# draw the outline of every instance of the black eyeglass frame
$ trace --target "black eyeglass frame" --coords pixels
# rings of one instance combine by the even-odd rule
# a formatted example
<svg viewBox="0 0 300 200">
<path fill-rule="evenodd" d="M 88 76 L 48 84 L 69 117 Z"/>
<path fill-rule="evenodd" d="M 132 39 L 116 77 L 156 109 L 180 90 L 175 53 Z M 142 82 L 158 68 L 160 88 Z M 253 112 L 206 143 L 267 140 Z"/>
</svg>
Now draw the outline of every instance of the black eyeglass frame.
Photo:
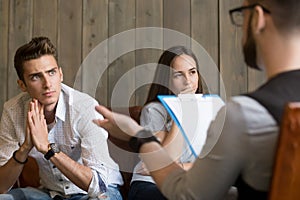
<svg viewBox="0 0 300 200">
<path fill-rule="evenodd" d="M 250 5 L 246 6 L 243 6 L 229 10 L 229 13 L 232 24 L 238 26 L 243 26 L 241 25 L 236 23 L 233 17 L 233 13 L 238 12 L 240 12 L 240 14 L 243 10 L 248 9 L 252 9 L 256 6 L 260 6 L 263 10 L 265 12 L 269 14 L 271 14 L 271 11 L 266 8 L 263 6 L 257 3 L 255 4 Z"/>
</svg>

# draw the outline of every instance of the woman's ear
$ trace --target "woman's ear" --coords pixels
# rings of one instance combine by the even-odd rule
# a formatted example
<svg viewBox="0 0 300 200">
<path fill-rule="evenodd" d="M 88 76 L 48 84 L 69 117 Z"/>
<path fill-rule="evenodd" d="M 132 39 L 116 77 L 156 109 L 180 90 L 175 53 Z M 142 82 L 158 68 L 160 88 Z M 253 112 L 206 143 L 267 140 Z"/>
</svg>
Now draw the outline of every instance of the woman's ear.
<svg viewBox="0 0 300 200">
<path fill-rule="evenodd" d="M 266 16 L 262 7 L 258 5 L 259 6 L 255 6 L 253 13 L 252 26 L 254 27 L 252 27 L 254 34 L 258 34 L 262 32 L 265 28 L 266 24 Z"/>
<path fill-rule="evenodd" d="M 25 83 L 23 83 L 25 82 L 19 79 L 18 81 L 17 79 L 17 83 L 22 91 L 25 92 L 27 92 L 27 88 Z"/>
</svg>

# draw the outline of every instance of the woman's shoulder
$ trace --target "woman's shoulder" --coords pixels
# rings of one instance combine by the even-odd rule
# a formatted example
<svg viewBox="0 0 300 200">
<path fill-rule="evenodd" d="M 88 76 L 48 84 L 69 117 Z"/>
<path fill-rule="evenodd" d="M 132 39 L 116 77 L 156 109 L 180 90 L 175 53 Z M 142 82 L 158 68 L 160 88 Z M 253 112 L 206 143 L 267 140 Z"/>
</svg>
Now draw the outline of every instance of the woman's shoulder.
<svg viewBox="0 0 300 200">
<path fill-rule="evenodd" d="M 142 108 L 144 109 L 148 109 L 152 108 L 159 109 L 164 109 L 165 110 L 164 106 L 159 102 L 151 102 L 147 104 Z"/>
<path fill-rule="evenodd" d="M 143 108 L 141 114 L 157 114 L 155 113 L 165 116 L 167 116 L 167 112 L 163 105 L 159 102 L 153 102 L 146 104 Z"/>
</svg>

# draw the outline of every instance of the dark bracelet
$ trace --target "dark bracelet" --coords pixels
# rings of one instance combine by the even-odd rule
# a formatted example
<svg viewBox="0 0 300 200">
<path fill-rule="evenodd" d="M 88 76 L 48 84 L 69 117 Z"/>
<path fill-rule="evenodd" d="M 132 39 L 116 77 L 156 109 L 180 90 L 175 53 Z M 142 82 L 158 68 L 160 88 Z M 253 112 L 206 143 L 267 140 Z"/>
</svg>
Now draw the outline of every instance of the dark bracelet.
<svg viewBox="0 0 300 200">
<path fill-rule="evenodd" d="M 28 159 L 27 157 L 26 160 L 22 162 L 17 159 L 15 155 L 17 154 L 15 153 L 19 150 L 15 150 L 17 151 L 14 151 L 13 155 L 13 159 L 18 163 L 20 164 L 24 164 L 27 163 Z"/>
<path fill-rule="evenodd" d="M 144 130 L 139 131 L 133 138 L 132 136 L 129 142 L 129 145 L 134 152 L 139 153 L 140 148 L 143 144 L 154 141 L 160 144 L 161 144 L 157 138 L 153 135 L 151 131 L 143 129 Z"/>
</svg>

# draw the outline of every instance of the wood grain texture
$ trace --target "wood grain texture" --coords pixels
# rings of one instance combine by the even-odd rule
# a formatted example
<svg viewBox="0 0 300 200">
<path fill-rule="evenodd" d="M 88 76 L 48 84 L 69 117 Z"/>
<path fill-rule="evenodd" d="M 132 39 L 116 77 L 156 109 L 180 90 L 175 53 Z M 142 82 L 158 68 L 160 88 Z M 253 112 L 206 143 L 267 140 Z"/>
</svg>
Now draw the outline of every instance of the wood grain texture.
<svg viewBox="0 0 300 200">
<path fill-rule="evenodd" d="M 59 0 L 58 3 L 59 7 L 58 24 L 58 46 L 57 44 L 59 64 L 62 68 L 64 75 L 64 83 L 70 86 L 73 86 L 76 75 L 81 63 L 82 59 L 82 0 Z"/>
<path fill-rule="evenodd" d="M 16 82 L 18 78 L 16 72 L 14 68 L 13 59 L 14 59 L 15 51 L 22 45 L 30 41 L 32 36 L 32 9 L 33 5 L 31 0 L 26 1 L 16 0 L 9 1 L 10 5 L 9 12 L 9 34 L 7 39 L 9 44 L 8 49 L 8 80 L 6 84 L 9 88 L 7 98 L 10 98 L 18 94 L 20 90 Z"/>
<path fill-rule="evenodd" d="M 17 77 L 13 64 L 13 58 L 17 48 L 30 40 L 34 36 L 43 35 L 48 36 L 57 47 L 59 54 L 59 63 L 63 69 L 65 83 L 71 86 L 75 84 L 77 88 L 94 96 L 102 104 L 107 106 L 111 105 L 112 94 L 116 84 L 124 75 L 132 70 L 128 78 L 122 85 L 126 86 L 120 95 L 130 95 L 124 104 L 140 105 L 144 103 L 148 90 L 147 86 L 139 88 L 145 77 L 154 73 L 155 69 L 154 65 L 157 61 L 163 49 L 176 45 L 186 45 L 197 53 L 199 44 L 206 50 L 216 64 L 224 81 L 226 90 L 219 92 L 219 76 L 208 67 L 208 74 L 206 79 L 213 81 L 210 92 L 216 93 L 220 92 L 222 96 L 231 96 L 253 90 L 264 81 L 264 75 L 248 69 L 244 63 L 241 45 L 242 31 L 231 24 L 229 19 L 228 10 L 241 5 L 242 0 L 230 0 L 226 1 L 216 0 L 103 0 L 46 0 L 42 1 L 36 0 L 2 0 L 0 6 L 1 20 L 1 46 L 3 50 L 0 52 L 1 64 L 1 86 L 0 90 L 2 94 L 0 101 L 1 105 L 8 99 L 20 92 L 16 83 Z M 162 31 L 161 35 L 155 35 L 155 42 L 152 35 L 144 35 L 134 29 L 151 27 L 164 28 L 171 31 Z M 103 42 L 105 43 L 92 63 L 86 63 L 86 67 L 79 67 L 92 51 L 96 47 Z M 134 71 L 134 67 L 143 65 L 146 64 L 144 72 Z M 100 75 L 89 68 L 96 68 L 98 67 L 106 69 Z M 117 35 L 127 31 L 131 31 L 129 35 Z M 153 48 L 143 48 L 151 44 Z"/>
<path fill-rule="evenodd" d="M 242 37 L 242 29 L 231 24 L 228 11 L 232 8 L 236 7 L 242 4 L 242 0 L 228 0 L 226 1 L 219 1 L 220 7 L 219 14 L 220 12 L 220 50 L 220 70 L 223 80 L 225 84 L 225 94 L 222 90 L 220 96 L 228 98 L 235 95 L 247 92 L 247 78 L 248 74 L 246 65 L 244 63 L 243 59 L 241 39 Z"/>
<path fill-rule="evenodd" d="M 109 60 L 108 79 L 109 77 L 108 93 L 108 97 L 110 100 L 107 105 L 113 108 L 114 107 L 127 107 L 130 105 L 134 105 L 135 97 L 131 98 L 131 94 L 135 88 L 135 76 L 133 71 L 129 72 L 135 65 L 135 53 L 130 50 L 135 50 L 135 35 L 134 31 L 135 25 L 135 19 L 136 11 L 135 9 L 136 5 L 134 0 L 112 0 L 109 4 L 109 37 L 111 37 L 108 43 Z M 115 85 L 119 82 L 119 85 Z"/>
<path fill-rule="evenodd" d="M 191 3 L 192 4 L 191 11 L 191 36 L 194 41 L 192 44 L 192 49 L 198 57 L 200 67 L 199 72 L 203 75 L 202 80 L 203 78 L 204 92 L 215 93 L 219 93 L 219 71 L 218 67 L 219 61 L 219 42 L 218 38 L 219 34 L 219 19 L 218 17 L 219 13 L 218 0 L 209 0 L 211 1 L 203 0 L 192 0 Z M 207 51 L 207 56 L 211 57 L 213 63 L 202 59 L 202 56 L 198 56 L 200 53 L 199 49 L 202 47 Z M 200 55 L 203 55 L 202 51 Z"/>
<path fill-rule="evenodd" d="M 0 82 L 1 80 L 0 89 L 0 95 L 1 93 L 0 100 L 0 113 L 2 113 L 3 105 L 7 98 L 8 88 L 7 82 L 8 82 L 7 76 L 8 68 L 8 41 L 9 21 L 9 1 L 0 1 L 0 17 L 1 21 L 0 42 L 0 47 L 1 51 L 0 56 Z"/>
<path fill-rule="evenodd" d="M 78 89 L 89 94 L 97 99 L 102 105 L 107 105 L 108 99 L 108 75 L 107 71 L 108 63 L 108 47 L 107 43 L 108 33 L 108 0 L 98 1 L 100 0 L 88 0 L 83 2 L 83 24 L 82 55 L 83 59 L 81 67 L 81 74 L 82 82 L 81 87 L 77 88 Z"/>
<path fill-rule="evenodd" d="M 57 46 L 57 42 L 58 26 L 57 28 L 58 20 L 58 1 L 56 0 L 42 0 L 44 1 L 37 0 L 33 0 L 33 28 L 32 26 L 33 32 L 33 37 L 43 36 L 47 36 L 55 46 Z"/>
<path fill-rule="evenodd" d="M 148 80 L 152 80 L 155 72 L 158 60 L 162 52 L 163 46 L 163 31 L 157 31 L 162 33 L 160 34 L 152 34 L 152 28 L 146 29 L 145 28 L 145 32 L 140 32 L 136 34 L 136 46 L 142 49 L 140 49 L 135 52 L 135 66 L 140 67 L 141 70 L 136 70 L 135 75 L 136 82 L 135 83 L 136 87 L 135 96 L 135 105 L 144 105 L 147 97 L 150 86 L 150 84 L 146 84 Z M 162 28 L 163 24 L 163 1 L 159 0 L 141 0 L 136 2 L 136 28 L 153 27 Z M 144 79 L 147 77 L 147 80 Z M 139 86 L 144 85 L 141 87 Z"/>
</svg>

